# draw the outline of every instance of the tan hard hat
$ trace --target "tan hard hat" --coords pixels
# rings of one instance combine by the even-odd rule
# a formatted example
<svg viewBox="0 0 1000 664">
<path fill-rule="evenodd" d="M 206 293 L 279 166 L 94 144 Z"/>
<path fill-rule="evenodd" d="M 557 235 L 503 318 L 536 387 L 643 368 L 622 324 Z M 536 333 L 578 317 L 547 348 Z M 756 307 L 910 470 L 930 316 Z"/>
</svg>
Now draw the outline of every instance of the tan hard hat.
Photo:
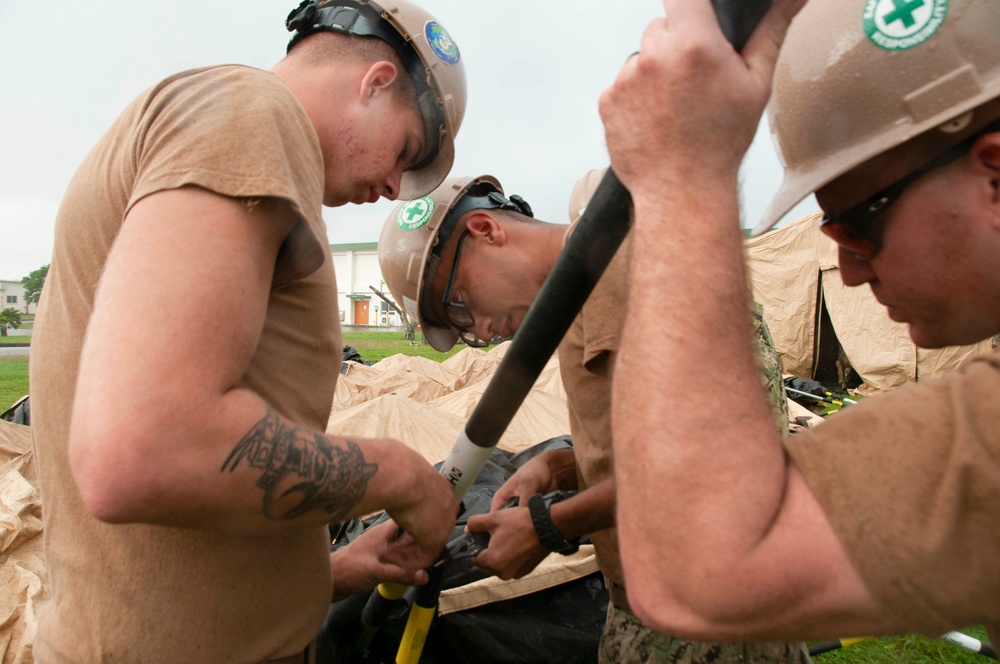
<svg viewBox="0 0 1000 664">
<path fill-rule="evenodd" d="M 569 215 L 570 223 L 576 223 L 582 215 L 589 203 L 602 179 L 607 171 L 607 168 L 589 170 L 576 181 L 570 195 L 569 202 Z"/>
<path fill-rule="evenodd" d="M 792 23 L 778 59 L 769 114 L 772 133 L 786 169 L 784 181 L 752 235 L 767 231 L 801 200 L 861 164 L 888 151 L 920 143 L 920 154 L 926 161 L 979 130 L 997 116 L 989 102 L 1000 96 L 1000 3 L 996 0 L 927 0 L 903 3 L 896 0 L 810 0 Z"/>
<path fill-rule="evenodd" d="M 488 174 L 476 178 L 468 177 L 448 178 L 429 194 L 417 199 L 399 202 L 386 221 L 378 241 L 378 256 L 382 274 L 396 303 L 405 310 L 410 318 L 419 321 L 423 334 L 432 347 L 443 352 L 453 347 L 461 333 L 449 325 L 430 321 L 421 306 L 427 296 L 442 257 L 440 253 L 446 244 L 461 216 L 473 207 L 455 214 L 450 214 L 470 190 L 503 194 L 503 190 L 498 180 Z"/>
<path fill-rule="evenodd" d="M 315 0 L 305 0 L 286 18 L 286 28 L 296 32 L 289 44 L 289 50 L 302 38 L 320 31 L 328 31 L 365 36 L 375 36 L 389 43 L 400 57 L 415 88 L 425 131 L 425 158 L 414 168 L 403 173 L 399 198 L 410 199 L 425 195 L 439 185 L 451 170 L 455 154 L 454 141 L 465 114 L 467 99 L 467 85 L 464 64 L 457 46 L 443 26 L 426 10 L 407 0 L 331 0 L 319 3 Z"/>
</svg>

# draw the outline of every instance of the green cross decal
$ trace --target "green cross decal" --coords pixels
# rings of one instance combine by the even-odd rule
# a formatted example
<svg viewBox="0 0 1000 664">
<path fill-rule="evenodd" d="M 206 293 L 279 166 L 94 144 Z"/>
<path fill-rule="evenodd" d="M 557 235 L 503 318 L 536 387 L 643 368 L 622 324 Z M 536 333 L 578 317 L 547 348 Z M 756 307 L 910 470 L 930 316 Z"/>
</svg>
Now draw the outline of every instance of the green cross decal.
<svg viewBox="0 0 1000 664">
<path fill-rule="evenodd" d="M 883 16 L 886 26 L 896 21 L 902 21 L 905 28 L 912 27 L 916 22 L 913 16 L 913 12 L 925 5 L 925 0 L 892 0 L 895 7 L 896 8 Z"/>
<path fill-rule="evenodd" d="M 414 201 L 409 207 L 407 211 L 408 221 L 412 222 L 415 218 L 420 216 L 425 213 L 425 209 L 423 203 L 420 201 Z"/>
<path fill-rule="evenodd" d="M 429 196 L 425 196 L 421 198 L 408 201 L 398 210 L 396 218 L 396 223 L 399 228 L 406 231 L 413 231 L 423 227 L 427 224 L 433 215 L 434 210 L 436 206 L 434 200 Z"/>
</svg>

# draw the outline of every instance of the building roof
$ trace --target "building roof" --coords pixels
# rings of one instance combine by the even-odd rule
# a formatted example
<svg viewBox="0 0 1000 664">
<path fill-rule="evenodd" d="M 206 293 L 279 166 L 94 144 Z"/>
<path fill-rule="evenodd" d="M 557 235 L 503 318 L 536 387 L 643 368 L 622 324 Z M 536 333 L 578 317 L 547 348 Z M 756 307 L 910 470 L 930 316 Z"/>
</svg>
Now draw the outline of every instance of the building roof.
<svg viewBox="0 0 1000 664">
<path fill-rule="evenodd" d="M 330 246 L 331 251 L 335 252 L 338 251 L 349 251 L 372 250 L 376 250 L 378 246 L 378 242 L 365 242 L 361 243 L 354 243 L 332 244 Z"/>
</svg>

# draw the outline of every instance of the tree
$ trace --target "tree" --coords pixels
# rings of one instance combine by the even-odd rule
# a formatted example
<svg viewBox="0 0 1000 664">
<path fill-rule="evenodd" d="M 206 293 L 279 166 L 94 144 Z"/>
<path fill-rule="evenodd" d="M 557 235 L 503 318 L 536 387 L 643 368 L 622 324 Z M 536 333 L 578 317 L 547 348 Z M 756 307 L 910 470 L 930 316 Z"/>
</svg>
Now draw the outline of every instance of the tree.
<svg viewBox="0 0 1000 664">
<path fill-rule="evenodd" d="M 410 341 L 415 340 L 415 334 L 416 322 L 411 322 L 404 310 L 399 307 L 382 292 L 370 285 L 369 288 L 384 301 L 394 310 L 399 313 L 404 325 L 404 338 Z"/>
<path fill-rule="evenodd" d="M 8 336 L 8 328 L 13 329 L 17 329 L 21 326 L 22 320 L 22 313 L 13 307 L 7 307 L 0 311 L 0 336 Z"/>
<path fill-rule="evenodd" d="M 21 282 L 24 288 L 24 299 L 27 304 L 38 304 L 40 296 L 47 274 L 49 267 L 48 263 L 40 268 L 33 271 L 26 277 L 22 278 Z"/>
</svg>

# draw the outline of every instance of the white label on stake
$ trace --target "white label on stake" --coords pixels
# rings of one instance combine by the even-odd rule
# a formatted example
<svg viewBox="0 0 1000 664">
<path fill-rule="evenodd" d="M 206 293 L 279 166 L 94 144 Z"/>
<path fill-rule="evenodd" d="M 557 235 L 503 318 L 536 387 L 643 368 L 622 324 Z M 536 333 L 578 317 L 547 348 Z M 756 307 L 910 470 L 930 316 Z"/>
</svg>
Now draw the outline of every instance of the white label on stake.
<svg viewBox="0 0 1000 664">
<path fill-rule="evenodd" d="M 440 473 L 453 485 L 456 498 L 461 500 L 487 461 L 492 451 L 493 447 L 481 447 L 474 444 L 463 430 L 449 455 L 441 466 Z"/>
</svg>

